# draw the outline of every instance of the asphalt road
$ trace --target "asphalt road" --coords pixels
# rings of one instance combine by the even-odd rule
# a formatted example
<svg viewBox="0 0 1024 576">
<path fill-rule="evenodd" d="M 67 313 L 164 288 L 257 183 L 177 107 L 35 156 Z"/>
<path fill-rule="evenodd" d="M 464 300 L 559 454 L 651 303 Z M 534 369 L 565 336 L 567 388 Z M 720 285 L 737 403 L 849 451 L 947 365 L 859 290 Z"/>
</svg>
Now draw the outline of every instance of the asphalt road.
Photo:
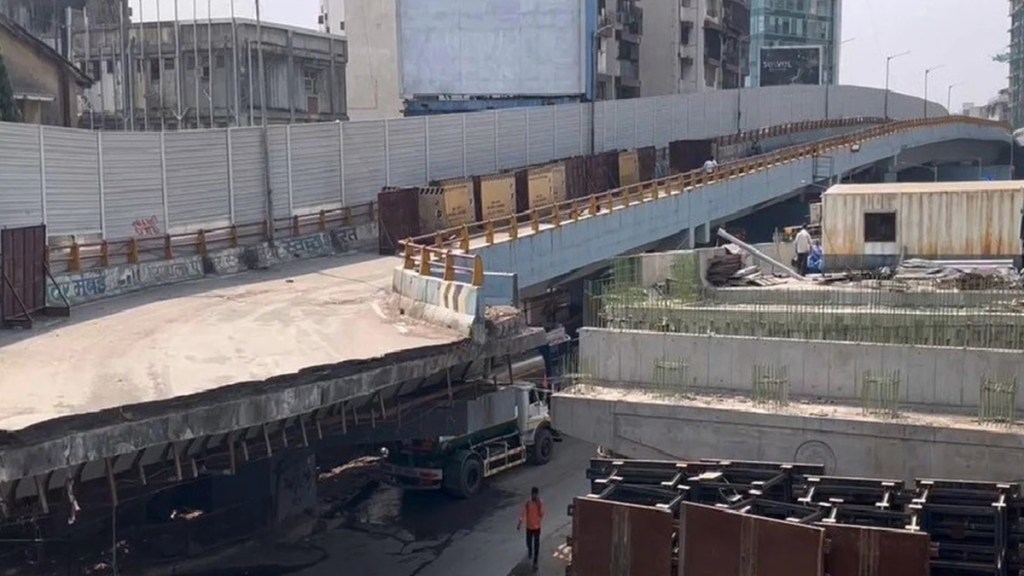
<svg viewBox="0 0 1024 576">
<path fill-rule="evenodd" d="M 527 564 L 525 538 L 516 528 L 520 505 L 527 499 L 532 486 L 538 487 L 547 509 L 542 544 L 541 576 L 563 576 L 565 564 L 560 558 L 559 550 L 570 530 L 571 521 L 566 512 L 573 497 L 588 493 L 589 487 L 584 472 L 589 459 L 595 455 L 594 446 L 568 438 L 557 445 L 555 457 L 548 465 L 541 467 L 524 466 L 491 479 L 482 493 L 470 501 L 457 501 L 437 493 L 406 493 L 390 488 L 380 489 L 355 511 L 359 522 L 318 535 L 309 543 L 325 553 L 326 558 L 314 566 L 292 573 L 298 576 L 336 576 L 340 574 L 356 574 L 363 576 L 514 576 L 534 573 Z"/>
</svg>

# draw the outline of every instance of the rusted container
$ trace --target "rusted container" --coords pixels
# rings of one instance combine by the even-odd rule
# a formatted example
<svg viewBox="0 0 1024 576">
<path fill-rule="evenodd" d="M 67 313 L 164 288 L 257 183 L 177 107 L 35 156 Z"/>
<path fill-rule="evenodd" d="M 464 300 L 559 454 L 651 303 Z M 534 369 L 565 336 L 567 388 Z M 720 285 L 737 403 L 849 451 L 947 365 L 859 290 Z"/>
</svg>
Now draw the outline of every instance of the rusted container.
<svg viewBox="0 0 1024 576">
<path fill-rule="evenodd" d="M 670 574 L 672 569 L 672 552 L 673 516 L 667 510 L 588 498 L 576 498 L 574 502 L 573 521 L 573 573 L 580 576 L 660 576 Z"/>
<path fill-rule="evenodd" d="M 477 221 L 498 220 L 506 218 L 516 213 L 516 178 L 514 173 L 484 176 L 475 178 L 476 210 Z"/>
<path fill-rule="evenodd" d="M 926 576 L 930 575 L 931 545 L 928 533 L 842 525 L 826 525 L 825 530 L 830 543 L 828 552 L 825 557 L 825 571 L 830 576 L 861 576 L 867 574 L 875 576 Z"/>
<path fill-rule="evenodd" d="M 875 267 L 891 265 L 903 257 L 932 259 L 1011 258 L 1020 255 L 1021 211 L 1024 207 L 1024 181 L 988 181 L 984 182 L 849 184 L 834 186 L 822 195 L 821 224 L 826 266 L 833 270 L 842 267 Z"/>
<path fill-rule="evenodd" d="M 530 170 L 526 169 L 521 169 L 514 172 L 515 181 L 516 207 L 516 213 L 519 214 L 525 212 L 529 209 L 529 176 Z"/>
<path fill-rule="evenodd" d="M 650 146 L 637 149 L 639 178 L 641 182 L 645 182 L 654 180 L 656 176 L 657 150 L 654 146 Z"/>
<path fill-rule="evenodd" d="M 670 174 L 676 174 L 685 173 L 703 166 L 705 162 L 715 154 L 714 140 L 679 140 L 669 143 L 669 152 Z"/>
<path fill-rule="evenodd" d="M 591 186 L 591 194 L 600 194 L 613 189 L 621 187 L 621 178 L 619 171 L 618 152 L 610 151 L 592 157 L 590 178 Z"/>
<path fill-rule="evenodd" d="M 588 173 L 588 164 L 587 157 L 577 156 L 565 160 L 563 163 L 565 170 L 565 183 L 567 199 L 573 199 L 585 197 L 589 194 Z"/>
<path fill-rule="evenodd" d="M 395 255 L 399 250 L 399 241 L 417 237 L 421 234 L 419 210 L 419 195 L 420 189 L 416 187 L 408 188 L 384 188 L 378 195 L 378 220 L 379 254 L 384 255 Z"/>
<path fill-rule="evenodd" d="M 619 153 L 618 161 L 619 173 L 619 180 L 620 186 L 629 186 L 641 182 L 638 161 L 638 155 L 636 151 L 624 151 Z"/>
<path fill-rule="evenodd" d="M 824 530 L 820 528 L 748 515 L 696 504 L 683 503 L 680 509 L 679 526 L 680 540 L 678 575 L 683 576 L 719 576 L 723 574 L 755 574 L 759 576 L 824 576 Z"/>
<path fill-rule="evenodd" d="M 476 217 L 474 193 L 475 186 L 473 179 L 460 179 L 440 182 L 434 186 L 420 189 L 418 205 L 421 233 L 427 233 L 472 223 Z"/>
</svg>

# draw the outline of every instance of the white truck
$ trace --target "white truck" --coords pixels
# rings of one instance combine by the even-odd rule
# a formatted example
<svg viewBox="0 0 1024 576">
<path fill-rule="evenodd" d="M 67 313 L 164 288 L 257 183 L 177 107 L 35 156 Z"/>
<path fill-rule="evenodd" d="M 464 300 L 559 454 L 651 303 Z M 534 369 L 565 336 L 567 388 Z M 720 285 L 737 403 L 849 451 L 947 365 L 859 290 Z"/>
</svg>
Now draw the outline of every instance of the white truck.
<svg viewBox="0 0 1024 576">
<path fill-rule="evenodd" d="M 480 492 L 484 479 L 528 462 L 538 465 L 546 464 L 552 457 L 557 434 L 551 427 L 545 395 L 532 384 L 514 383 L 473 400 L 469 421 L 476 423 L 463 435 L 395 443 L 381 451 L 385 456 L 382 471 L 387 482 L 407 489 L 422 490 L 440 490 L 459 498 L 469 498 Z"/>
</svg>

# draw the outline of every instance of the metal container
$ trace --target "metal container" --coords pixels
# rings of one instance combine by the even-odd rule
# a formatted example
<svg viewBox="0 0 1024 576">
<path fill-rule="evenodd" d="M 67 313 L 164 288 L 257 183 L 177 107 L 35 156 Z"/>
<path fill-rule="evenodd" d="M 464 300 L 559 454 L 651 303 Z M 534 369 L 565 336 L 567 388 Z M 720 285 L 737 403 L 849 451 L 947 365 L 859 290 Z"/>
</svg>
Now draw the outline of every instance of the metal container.
<svg viewBox="0 0 1024 576">
<path fill-rule="evenodd" d="M 476 197 L 477 221 L 497 220 L 509 217 L 516 213 L 516 178 L 514 173 L 485 176 L 476 178 L 477 182 L 475 189 Z"/>
<path fill-rule="evenodd" d="M 476 216 L 474 193 L 475 186 L 472 179 L 461 179 L 440 182 L 435 186 L 419 189 L 419 213 L 421 233 L 427 233 L 472 223 Z"/>
<path fill-rule="evenodd" d="M 675 174 L 685 173 L 702 167 L 705 161 L 715 154 L 714 140 L 678 140 L 669 143 L 669 153 L 670 173 Z"/>
<path fill-rule="evenodd" d="M 903 257 L 916 257 L 930 259 L 969 259 L 1018 256 L 1021 251 L 1021 222 L 1024 205 L 1024 181 L 994 181 L 986 182 L 879 184 L 834 186 L 822 195 L 822 241 L 826 264 L 831 269 L 843 267 L 874 267 L 893 264 Z"/>
<path fill-rule="evenodd" d="M 416 187 L 408 188 L 385 188 L 378 196 L 378 219 L 379 255 L 394 255 L 399 249 L 398 242 L 403 240 L 417 237 L 421 234 L 419 212 L 419 195 L 420 189 Z"/>
<path fill-rule="evenodd" d="M 588 498 L 575 498 L 573 510 L 573 572 L 579 576 L 660 576 L 670 574 L 672 569 L 673 541 L 673 517 L 669 511 L 655 508 Z"/>
<path fill-rule="evenodd" d="M 657 149 L 653 146 L 648 146 L 637 149 L 638 166 L 639 178 L 642 183 L 656 179 Z"/>
<path fill-rule="evenodd" d="M 618 159 L 619 173 L 619 181 L 621 186 L 629 186 L 640 182 L 640 175 L 638 159 L 638 155 L 636 151 L 620 152 Z"/>
<path fill-rule="evenodd" d="M 587 157 L 579 156 L 567 159 L 563 162 L 565 173 L 565 186 L 567 199 L 573 199 L 585 197 L 589 194 L 588 175 L 587 177 L 588 164 Z"/>
</svg>

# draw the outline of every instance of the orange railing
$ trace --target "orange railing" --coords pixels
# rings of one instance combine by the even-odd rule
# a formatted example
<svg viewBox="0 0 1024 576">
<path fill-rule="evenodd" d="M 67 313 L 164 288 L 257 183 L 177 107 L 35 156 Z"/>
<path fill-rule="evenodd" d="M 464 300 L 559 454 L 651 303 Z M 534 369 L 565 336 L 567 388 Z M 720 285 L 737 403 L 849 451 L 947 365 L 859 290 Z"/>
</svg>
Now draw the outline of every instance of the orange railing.
<svg viewBox="0 0 1024 576">
<path fill-rule="evenodd" d="M 143 261 L 164 260 L 193 255 L 205 256 L 212 250 L 241 247 L 268 240 L 268 222 L 259 222 L 152 237 L 96 241 L 48 247 L 48 263 L 54 273 L 79 271 L 119 264 L 136 264 Z M 323 232 L 338 226 L 353 226 L 376 221 L 376 205 L 374 201 L 366 204 L 321 211 L 313 214 L 275 219 L 273 223 L 275 238 L 288 238 L 316 232 Z"/>
<path fill-rule="evenodd" d="M 887 123 L 867 129 L 807 144 L 794 146 L 766 154 L 721 164 L 716 172 L 709 174 L 702 169 L 628 186 L 589 196 L 552 204 L 500 219 L 483 221 L 448 229 L 402 241 L 408 269 L 424 268 L 424 256 L 428 259 L 452 254 L 468 257 L 473 239 L 483 238 L 486 245 L 516 240 L 521 234 L 538 234 L 543 226 L 557 228 L 568 222 L 574 222 L 584 218 L 609 214 L 618 208 L 677 195 L 687 191 L 730 179 L 745 176 L 775 167 L 854 145 L 927 126 L 962 123 L 1004 128 L 1009 129 L 1006 125 L 991 121 L 962 117 L 943 117 L 939 118 Z M 519 229 L 527 221 L 530 227 L 528 231 Z"/>
</svg>

